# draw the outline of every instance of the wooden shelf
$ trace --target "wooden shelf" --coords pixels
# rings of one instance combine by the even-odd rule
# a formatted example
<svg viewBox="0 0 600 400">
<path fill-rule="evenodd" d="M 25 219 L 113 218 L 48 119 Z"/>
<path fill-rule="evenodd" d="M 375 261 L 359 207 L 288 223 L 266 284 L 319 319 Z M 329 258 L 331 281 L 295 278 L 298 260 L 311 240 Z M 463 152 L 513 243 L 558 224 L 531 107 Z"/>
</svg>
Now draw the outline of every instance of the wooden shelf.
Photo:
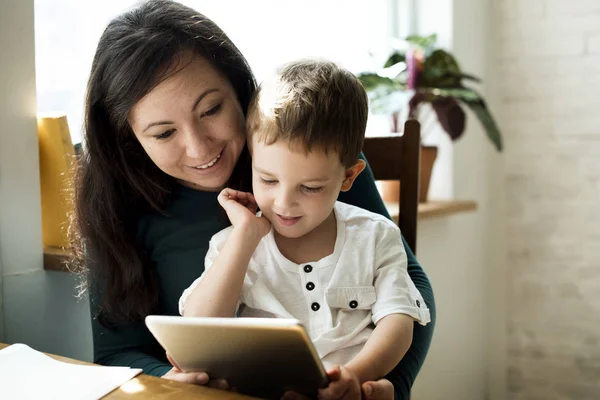
<svg viewBox="0 0 600 400">
<path fill-rule="evenodd" d="M 44 270 L 62 271 L 65 272 L 72 272 L 69 268 L 69 263 L 72 259 L 72 254 L 70 251 L 59 248 L 53 247 L 45 247 L 43 253 Z"/>
<path fill-rule="evenodd" d="M 418 212 L 419 220 L 424 220 L 453 215 L 454 214 L 476 210 L 477 206 L 476 202 L 472 201 L 456 200 L 442 201 L 431 201 L 419 204 Z M 69 268 L 68 262 L 73 259 L 70 251 L 58 248 L 48 247 L 44 249 L 44 269 L 48 270 L 68 272 L 72 272 Z M 399 207 L 398 203 L 385 203 L 390 215 L 397 223 Z"/>
<path fill-rule="evenodd" d="M 447 216 L 459 213 L 472 211 L 476 210 L 477 206 L 476 202 L 464 200 L 439 200 L 437 201 L 429 201 L 424 203 L 420 203 L 418 207 L 418 214 L 419 220 L 423 220 Z M 396 223 L 398 220 L 398 213 L 399 207 L 398 203 L 386 202 L 385 204 L 388 211 Z"/>
</svg>

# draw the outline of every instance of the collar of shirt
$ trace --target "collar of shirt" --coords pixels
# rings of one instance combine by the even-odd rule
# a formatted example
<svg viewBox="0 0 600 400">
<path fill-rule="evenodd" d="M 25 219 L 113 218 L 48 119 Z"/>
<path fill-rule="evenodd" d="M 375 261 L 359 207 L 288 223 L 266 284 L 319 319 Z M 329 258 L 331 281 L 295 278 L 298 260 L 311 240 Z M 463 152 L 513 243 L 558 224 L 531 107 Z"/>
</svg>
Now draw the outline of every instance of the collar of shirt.
<svg viewBox="0 0 600 400">
<path fill-rule="evenodd" d="M 336 219 L 336 227 L 337 231 L 335 244 L 333 253 L 319 260 L 316 260 L 300 264 L 297 264 L 287 259 L 279 250 L 274 237 L 274 229 L 272 228 L 267 237 L 267 243 L 270 251 L 276 259 L 278 264 L 281 268 L 291 272 L 298 273 L 304 272 L 304 267 L 308 265 L 312 268 L 319 269 L 337 263 L 343 248 L 345 242 L 346 232 L 346 225 L 343 217 L 342 217 L 337 209 L 338 203 L 334 207 L 334 211 Z"/>
</svg>

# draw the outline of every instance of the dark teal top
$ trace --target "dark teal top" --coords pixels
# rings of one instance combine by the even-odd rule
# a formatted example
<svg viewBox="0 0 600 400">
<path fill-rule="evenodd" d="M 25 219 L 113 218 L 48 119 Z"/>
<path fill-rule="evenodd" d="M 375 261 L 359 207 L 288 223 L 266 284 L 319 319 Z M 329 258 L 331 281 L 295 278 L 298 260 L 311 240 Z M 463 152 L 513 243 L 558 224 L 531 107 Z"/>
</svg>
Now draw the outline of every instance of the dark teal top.
<svg viewBox="0 0 600 400">
<path fill-rule="evenodd" d="M 198 191 L 179 185 L 174 190 L 168 210 L 168 217 L 156 212 L 141 219 L 139 225 L 139 235 L 153 262 L 159 279 L 160 293 L 159 298 L 161 313 L 167 315 L 178 315 L 178 301 L 182 293 L 204 270 L 204 260 L 210 237 L 230 224 L 217 201 L 217 193 Z M 164 351 L 142 322 L 125 325 L 110 329 L 101 325 L 96 318 L 92 318 L 94 353 L 94 362 L 105 365 L 115 365 L 142 368 L 145 374 L 161 376 L 171 369 L 171 365 L 167 362 Z M 400 363 L 387 377 L 394 385 L 397 399 L 408 399 L 411 387 L 424 361 L 431 342 L 435 321 L 435 307 L 432 289 L 426 275 L 405 242 L 408 258 L 408 273 L 420 291 L 431 312 L 431 323 L 425 326 L 415 323 L 412 345 Z M 368 167 L 357 179 L 351 190 L 340 195 L 339 200 L 389 217 L 375 185 L 371 171 Z M 91 294 L 90 299 L 91 315 L 95 317 L 99 301 Z"/>
</svg>

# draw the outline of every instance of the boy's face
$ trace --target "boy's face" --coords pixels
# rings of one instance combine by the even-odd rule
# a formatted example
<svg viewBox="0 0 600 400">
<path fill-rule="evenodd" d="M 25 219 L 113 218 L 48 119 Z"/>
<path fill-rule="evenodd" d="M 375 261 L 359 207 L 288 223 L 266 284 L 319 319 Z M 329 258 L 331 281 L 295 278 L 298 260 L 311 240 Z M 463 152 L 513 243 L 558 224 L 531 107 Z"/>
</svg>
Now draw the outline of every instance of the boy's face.
<svg viewBox="0 0 600 400">
<path fill-rule="evenodd" d="M 253 188 L 255 199 L 264 216 L 270 220 L 274 228 L 280 235 L 290 238 L 298 238 L 312 231 L 330 216 L 340 191 L 349 190 L 354 180 L 364 167 L 364 162 L 360 161 L 348 170 L 341 164 L 338 153 L 333 152 L 313 151 L 305 154 L 304 149 L 291 147 L 288 142 L 279 141 L 269 146 L 252 138 Z"/>
</svg>

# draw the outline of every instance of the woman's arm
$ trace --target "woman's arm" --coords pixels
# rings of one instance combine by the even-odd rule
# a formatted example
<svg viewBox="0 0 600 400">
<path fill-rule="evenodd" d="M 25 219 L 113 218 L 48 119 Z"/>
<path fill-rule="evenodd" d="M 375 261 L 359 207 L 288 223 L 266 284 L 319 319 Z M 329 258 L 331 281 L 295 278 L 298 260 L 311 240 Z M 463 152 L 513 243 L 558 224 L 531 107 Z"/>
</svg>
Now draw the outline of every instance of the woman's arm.
<svg viewBox="0 0 600 400">
<path fill-rule="evenodd" d="M 167 373 L 172 367 L 166 360 L 165 352 L 142 322 L 136 323 L 130 323 L 109 328 L 102 325 L 96 317 L 101 299 L 101 295 L 96 290 L 90 290 L 90 311 L 92 319 L 94 362 L 102 365 L 117 366 L 127 366 L 143 369 L 144 374 L 160 377 Z"/>
<path fill-rule="evenodd" d="M 393 382 L 396 393 L 396 399 L 409 399 L 410 391 L 418 373 L 422 366 L 430 346 L 435 325 L 436 312 L 433 291 L 429 280 L 411 250 L 403 239 L 408 261 L 407 271 L 409 275 L 422 296 L 430 312 L 431 322 L 425 326 L 415 324 L 413 332 L 413 340 L 411 346 L 402 360 L 386 378 Z M 367 161 L 367 167 L 357 178 L 352 188 L 347 192 L 340 194 L 339 200 L 385 216 L 391 219 L 375 185 L 373 175 Z"/>
</svg>

